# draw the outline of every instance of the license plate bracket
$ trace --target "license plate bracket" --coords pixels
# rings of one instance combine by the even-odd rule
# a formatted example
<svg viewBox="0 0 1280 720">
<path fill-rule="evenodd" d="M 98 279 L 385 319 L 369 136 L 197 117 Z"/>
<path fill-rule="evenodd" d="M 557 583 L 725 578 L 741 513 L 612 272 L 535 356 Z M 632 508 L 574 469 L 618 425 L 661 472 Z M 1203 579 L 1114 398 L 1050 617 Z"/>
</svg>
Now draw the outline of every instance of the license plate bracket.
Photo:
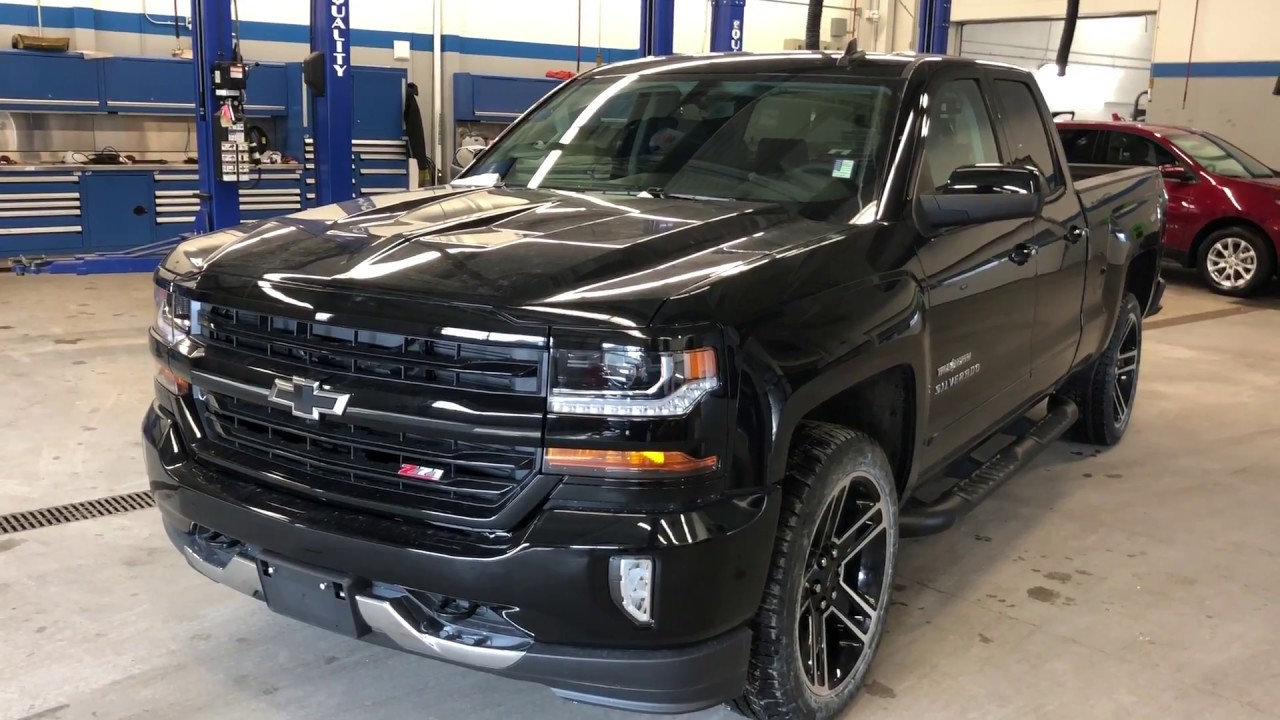
<svg viewBox="0 0 1280 720">
<path fill-rule="evenodd" d="M 264 551 L 258 558 L 258 572 L 267 605 L 274 612 L 308 624 L 355 638 L 368 634 L 371 629 L 360 619 L 355 600 L 357 594 L 368 587 L 368 583 L 346 574 L 291 561 Z"/>
</svg>

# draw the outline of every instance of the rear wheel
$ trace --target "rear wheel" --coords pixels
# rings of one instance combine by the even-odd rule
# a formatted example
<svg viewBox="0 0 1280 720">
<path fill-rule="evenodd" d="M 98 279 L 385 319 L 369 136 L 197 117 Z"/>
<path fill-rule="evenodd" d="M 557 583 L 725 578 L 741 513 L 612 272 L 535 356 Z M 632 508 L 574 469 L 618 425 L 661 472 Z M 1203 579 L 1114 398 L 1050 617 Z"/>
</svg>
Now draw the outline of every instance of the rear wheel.
<svg viewBox="0 0 1280 720">
<path fill-rule="evenodd" d="M 1199 252 L 1198 267 L 1200 274 L 1211 289 L 1221 294 L 1238 297 L 1252 296 L 1268 283 L 1275 273 L 1274 248 L 1268 239 L 1248 228 L 1233 227 L 1217 231 L 1204 240 Z"/>
<path fill-rule="evenodd" d="M 837 717 L 859 692 L 883 633 L 899 539 L 897 494 L 889 462 L 880 447 L 865 434 L 834 425 L 807 423 L 796 436 L 783 489 L 784 502 L 769 580 L 755 624 L 752 657 L 744 696 L 731 706 L 740 714 L 761 720 L 825 720 Z"/>
<path fill-rule="evenodd" d="M 1123 436 L 1131 420 L 1137 395 L 1142 345 L 1142 309 L 1135 295 L 1127 294 L 1122 301 L 1112 337 L 1107 347 L 1085 377 L 1080 378 L 1072 395 L 1080 409 L 1080 417 L 1073 430 L 1074 438 L 1082 442 L 1105 446 L 1116 445 Z"/>
</svg>

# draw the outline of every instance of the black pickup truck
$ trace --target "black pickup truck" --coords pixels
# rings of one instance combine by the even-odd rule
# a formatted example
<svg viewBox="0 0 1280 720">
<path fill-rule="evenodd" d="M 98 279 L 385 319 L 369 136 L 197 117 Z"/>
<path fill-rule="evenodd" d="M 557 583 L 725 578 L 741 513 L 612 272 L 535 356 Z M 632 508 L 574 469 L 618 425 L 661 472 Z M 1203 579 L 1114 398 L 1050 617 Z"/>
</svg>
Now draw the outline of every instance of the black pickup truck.
<svg viewBox="0 0 1280 720">
<path fill-rule="evenodd" d="M 156 274 L 156 398 L 144 421 L 147 472 L 168 533 L 191 567 L 298 620 L 413 653 L 544 685 L 570 700 L 648 712 L 688 712 L 724 702 L 752 718 L 834 718 L 858 691 L 883 633 L 900 539 L 945 530 L 1062 434 L 1107 446 L 1124 436 L 1136 399 L 1143 321 L 1160 307 L 1165 195 L 1156 169 L 1126 169 L 1075 183 L 1032 75 L 1014 68 L 948 57 L 809 53 L 653 58 L 600 68 L 567 83 L 528 112 L 448 187 L 367 198 L 196 238 L 177 247 Z"/>
</svg>

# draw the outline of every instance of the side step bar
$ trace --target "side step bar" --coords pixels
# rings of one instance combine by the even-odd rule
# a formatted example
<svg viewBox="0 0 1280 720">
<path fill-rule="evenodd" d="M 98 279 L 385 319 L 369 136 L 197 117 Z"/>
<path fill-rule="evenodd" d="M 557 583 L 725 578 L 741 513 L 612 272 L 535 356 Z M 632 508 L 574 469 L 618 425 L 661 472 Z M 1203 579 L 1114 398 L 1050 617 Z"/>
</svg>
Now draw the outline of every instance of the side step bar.
<svg viewBox="0 0 1280 720">
<path fill-rule="evenodd" d="M 936 534 L 950 529 L 967 513 L 989 497 L 1012 477 L 1024 468 L 1047 447 L 1066 433 L 1075 423 L 1079 416 L 1079 409 L 1071 400 L 1054 396 L 1049 402 L 1047 414 L 1023 436 L 1012 443 L 929 505 L 908 505 L 903 511 L 899 521 L 901 537 L 918 537 Z"/>
</svg>

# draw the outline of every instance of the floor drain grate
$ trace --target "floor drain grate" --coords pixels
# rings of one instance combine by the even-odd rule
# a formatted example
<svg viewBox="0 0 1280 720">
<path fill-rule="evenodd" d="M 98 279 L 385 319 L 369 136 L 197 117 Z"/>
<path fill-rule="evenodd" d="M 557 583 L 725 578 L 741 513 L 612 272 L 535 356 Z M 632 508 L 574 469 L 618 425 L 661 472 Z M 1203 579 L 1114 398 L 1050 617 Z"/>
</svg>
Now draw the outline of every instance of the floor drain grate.
<svg viewBox="0 0 1280 720">
<path fill-rule="evenodd" d="M 0 535 L 10 534 L 85 520 L 131 512 L 155 507 L 155 501 L 150 490 L 137 492 L 63 505 L 9 514 L 0 516 Z"/>
</svg>

